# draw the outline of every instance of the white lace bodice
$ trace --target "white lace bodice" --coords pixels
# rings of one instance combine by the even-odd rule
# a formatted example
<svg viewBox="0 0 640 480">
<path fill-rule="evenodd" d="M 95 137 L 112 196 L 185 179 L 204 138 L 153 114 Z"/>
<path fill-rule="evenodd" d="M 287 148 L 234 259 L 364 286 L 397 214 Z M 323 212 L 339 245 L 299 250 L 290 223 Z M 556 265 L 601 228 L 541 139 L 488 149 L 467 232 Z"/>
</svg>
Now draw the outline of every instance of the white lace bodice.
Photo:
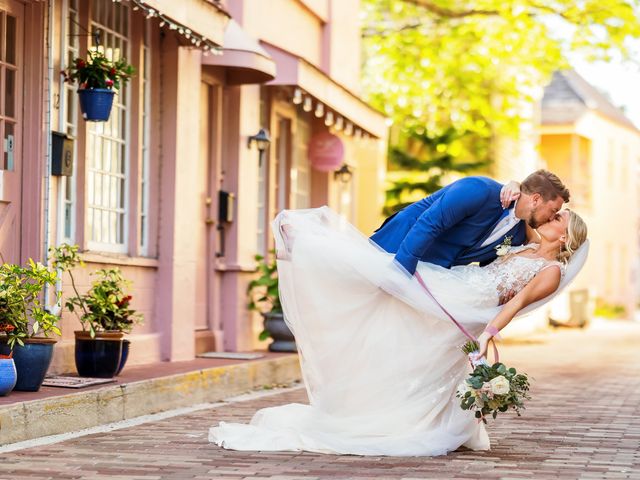
<svg viewBox="0 0 640 480">
<path fill-rule="evenodd" d="M 553 265 L 560 266 L 563 275 L 565 266 L 558 262 L 547 260 L 543 258 L 526 256 L 517 254 L 526 250 L 537 250 L 537 243 L 523 246 L 510 248 L 507 254 L 499 257 L 493 262 L 483 267 L 475 265 L 455 266 L 448 271 L 470 289 L 460 293 L 465 302 L 480 307 L 498 306 L 499 296 L 507 291 L 519 292 L 542 270 Z M 430 271 L 431 275 L 442 277 L 448 276 L 442 268 L 440 272 Z M 439 278 L 440 282 L 446 278 Z"/>
</svg>

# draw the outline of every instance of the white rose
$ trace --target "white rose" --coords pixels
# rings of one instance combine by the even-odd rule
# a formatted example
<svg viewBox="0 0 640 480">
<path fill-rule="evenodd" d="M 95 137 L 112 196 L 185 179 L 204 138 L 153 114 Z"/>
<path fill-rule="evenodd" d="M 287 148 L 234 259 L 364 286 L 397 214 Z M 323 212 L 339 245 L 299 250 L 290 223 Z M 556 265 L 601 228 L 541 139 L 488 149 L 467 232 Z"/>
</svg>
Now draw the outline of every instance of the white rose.
<svg viewBox="0 0 640 480">
<path fill-rule="evenodd" d="M 510 246 L 508 245 L 501 245 L 496 248 L 496 252 L 497 256 L 501 256 L 505 255 L 509 252 L 510 248 Z"/>
<path fill-rule="evenodd" d="M 491 389 L 492 393 L 496 395 L 501 395 L 509 393 L 510 389 L 510 385 L 508 380 L 504 376 L 500 375 L 500 376 L 494 378 L 490 381 Z"/>
</svg>

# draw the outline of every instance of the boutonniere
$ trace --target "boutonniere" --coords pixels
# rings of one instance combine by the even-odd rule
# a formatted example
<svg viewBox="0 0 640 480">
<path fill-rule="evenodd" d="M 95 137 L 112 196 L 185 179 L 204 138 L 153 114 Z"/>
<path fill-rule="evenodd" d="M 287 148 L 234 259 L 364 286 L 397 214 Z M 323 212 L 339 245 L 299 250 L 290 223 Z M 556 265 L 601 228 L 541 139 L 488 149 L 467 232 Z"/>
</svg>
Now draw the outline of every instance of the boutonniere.
<svg viewBox="0 0 640 480">
<path fill-rule="evenodd" d="M 497 256 L 501 256 L 506 255 L 509 251 L 511 247 L 511 242 L 513 237 L 510 235 L 505 237 L 503 241 L 503 242 L 495 247 Z"/>
</svg>

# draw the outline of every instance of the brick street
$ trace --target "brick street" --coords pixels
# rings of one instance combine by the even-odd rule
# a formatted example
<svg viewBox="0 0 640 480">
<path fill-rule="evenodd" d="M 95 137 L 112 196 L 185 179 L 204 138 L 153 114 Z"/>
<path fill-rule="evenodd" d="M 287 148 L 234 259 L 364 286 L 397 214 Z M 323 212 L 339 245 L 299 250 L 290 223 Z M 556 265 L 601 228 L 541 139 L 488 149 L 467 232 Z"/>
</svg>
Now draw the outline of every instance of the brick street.
<svg viewBox="0 0 640 480">
<path fill-rule="evenodd" d="M 509 365 L 521 368 L 533 377 L 532 398 L 523 416 L 505 415 L 489 425 L 492 451 L 476 452 L 462 449 L 444 457 L 407 458 L 336 456 L 305 453 L 257 453 L 226 451 L 206 442 L 208 428 L 221 420 L 248 421 L 257 408 L 294 401 L 306 401 L 304 389 L 296 388 L 278 394 L 222 406 L 119 430 L 76 438 L 52 445 L 35 447 L 1 455 L 0 478 L 57 479 L 226 479 L 259 478 L 284 480 L 321 478 L 394 479 L 429 478 L 509 479 L 546 478 L 606 479 L 613 478 L 640 478 L 640 365 L 637 360 L 640 343 L 640 323 L 602 322 L 587 330 L 565 330 L 536 335 L 526 342 L 509 342 L 501 347 L 502 360 Z"/>
</svg>

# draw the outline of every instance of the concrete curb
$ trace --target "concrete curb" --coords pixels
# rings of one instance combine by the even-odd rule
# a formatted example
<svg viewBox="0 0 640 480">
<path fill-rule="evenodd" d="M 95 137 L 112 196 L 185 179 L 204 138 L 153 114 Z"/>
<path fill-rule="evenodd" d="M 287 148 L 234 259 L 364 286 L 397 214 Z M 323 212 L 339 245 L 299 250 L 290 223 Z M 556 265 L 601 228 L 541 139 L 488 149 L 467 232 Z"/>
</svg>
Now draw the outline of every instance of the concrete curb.
<svg viewBox="0 0 640 480">
<path fill-rule="evenodd" d="M 146 415 L 208 402 L 214 402 L 265 386 L 290 383 L 301 379 L 297 355 L 291 355 L 226 366 L 208 368 L 169 376 L 103 387 L 98 389 L 8 405 L 0 407 L 0 445 L 13 443 L 45 436 L 69 432 Z"/>
</svg>

